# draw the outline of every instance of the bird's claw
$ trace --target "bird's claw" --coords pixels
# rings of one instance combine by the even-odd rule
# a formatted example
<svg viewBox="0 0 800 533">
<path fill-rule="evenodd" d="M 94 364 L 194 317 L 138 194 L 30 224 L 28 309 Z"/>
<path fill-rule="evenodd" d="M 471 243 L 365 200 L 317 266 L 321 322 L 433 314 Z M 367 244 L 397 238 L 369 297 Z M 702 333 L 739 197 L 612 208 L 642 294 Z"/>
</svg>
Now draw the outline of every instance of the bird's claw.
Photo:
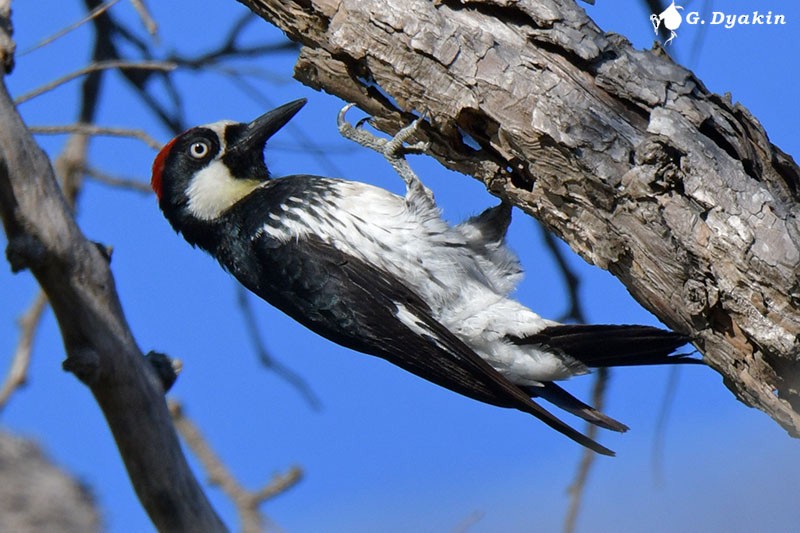
<svg viewBox="0 0 800 533">
<path fill-rule="evenodd" d="M 369 123 L 371 123 L 371 117 L 364 117 L 357 122 L 355 126 L 356 129 L 363 129 L 364 124 Z"/>
<path fill-rule="evenodd" d="M 426 141 L 407 145 L 403 144 L 414 136 L 419 129 L 420 124 L 425 118 L 424 114 L 403 128 L 392 139 L 384 139 L 376 136 L 364 129 L 364 125 L 371 122 L 371 117 L 361 118 L 353 127 L 345 118 L 346 113 L 356 104 L 348 103 L 339 112 L 337 118 L 337 127 L 342 136 L 363 146 L 378 152 L 391 161 L 403 159 L 406 154 L 418 154 L 425 153 L 430 145 Z"/>
<path fill-rule="evenodd" d="M 407 145 L 403 144 L 413 137 L 417 132 L 422 121 L 426 118 L 424 114 L 403 128 L 391 139 L 386 139 L 375 136 L 364 129 L 363 125 L 372 119 L 365 118 L 358 121 L 354 127 L 345 120 L 345 114 L 354 104 L 350 103 L 343 107 L 337 118 L 338 129 L 345 138 L 352 140 L 363 146 L 382 154 L 404 181 L 407 188 L 406 197 L 407 201 L 427 206 L 431 209 L 437 209 L 431 191 L 425 187 L 410 167 L 405 158 L 405 154 L 419 154 L 427 152 L 430 143 L 422 142 Z"/>
</svg>

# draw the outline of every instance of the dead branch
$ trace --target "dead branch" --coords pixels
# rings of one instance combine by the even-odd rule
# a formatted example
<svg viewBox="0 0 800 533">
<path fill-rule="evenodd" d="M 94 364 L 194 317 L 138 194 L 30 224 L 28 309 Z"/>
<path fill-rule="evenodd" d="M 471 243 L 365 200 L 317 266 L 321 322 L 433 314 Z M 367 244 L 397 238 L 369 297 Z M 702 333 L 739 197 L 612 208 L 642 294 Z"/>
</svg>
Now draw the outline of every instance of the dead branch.
<svg viewBox="0 0 800 533">
<path fill-rule="evenodd" d="M 92 167 L 87 167 L 83 169 L 86 176 L 106 185 L 117 188 L 131 191 L 150 196 L 153 192 L 149 184 L 136 179 L 119 177 L 110 175 Z"/>
<path fill-rule="evenodd" d="M 47 304 L 47 298 L 40 289 L 29 307 L 19 319 L 20 337 L 13 357 L 11 366 L 5 380 L 0 388 L 0 413 L 4 409 L 13 393 L 20 387 L 26 383 L 35 334 Z"/>
<path fill-rule="evenodd" d="M 39 96 L 75 79 L 85 75 L 104 70 L 142 70 L 167 72 L 173 70 L 178 67 L 174 63 L 170 63 L 158 61 L 138 61 L 112 60 L 96 62 L 58 78 L 40 87 L 22 95 L 15 99 L 15 104 L 19 105 Z"/>
<path fill-rule="evenodd" d="M 572 0 L 531 1 L 427 2 L 390 0 L 350 2 L 243 0 L 246 5 L 303 45 L 294 75 L 302 82 L 356 103 L 373 117 L 376 127 L 392 135 L 422 111 L 430 118 L 424 134 L 434 156 L 445 166 L 479 178 L 489 189 L 537 218 L 587 261 L 608 270 L 622 281 L 634 298 L 674 330 L 690 334 L 707 362 L 724 376 L 725 385 L 744 403 L 762 409 L 794 436 L 800 436 L 800 227 L 800 171 L 793 159 L 771 143 L 758 121 L 742 106 L 708 91 L 692 73 L 675 63 L 659 49 L 638 51 L 620 35 L 604 34 Z"/>
<path fill-rule="evenodd" d="M 184 458 L 163 397 L 164 391 L 158 378 L 145 361 L 124 318 L 107 258 L 96 245 L 85 238 L 76 225 L 69 207 L 58 185 L 47 157 L 34 141 L 20 118 L 4 83 L 0 83 L 0 209 L 8 244 L 6 254 L 13 270 L 30 269 L 45 292 L 60 326 L 67 356 L 64 368 L 74 373 L 89 387 L 106 417 L 139 498 L 156 526 L 162 531 L 225 531 L 224 526 L 210 505 Z"/>
<path fill-rule="evenodd" d="M 96 17 L 100 15 L 120 1 L 121 0 L 111 0 L 99 5 L 90 11 L 86 16 L 75 22 L 66 26 L 53 34 L 43 39 L 34 45 L 18 53 L 17 56 L 20 57 L 26 55 L 44 47 L 54 42 L 60 38 L 79 28 Z"/>
<path fill-rule="evenodd" d="M 196 425 L 187 418 L 180 403 L 175 401 L 169 401 L 169 409 L 176 427 L 186 443 L 202 464 L 209 477 L 209 482 L 219 487 L 230 499 L 235 504 L 241 525 L 241 530 L 245 533 L 260 533 L 264 528 L 263 517 L 259 511 L 260 505 L 270 499 L 282 494 L 297 484 L 302 478 L 302 470 L 298 467 L 292 467 L 286 474 L 276 475 L 263 487 L 255 491 L 249 491 L 240 484 L 212 449 Z"/>
<path fill-rule="evenodd" d="M 59 134 L 79 134 L 89 136 L 102 136 L 125 137 L 140 140 L 155 150 L 159 150 L 162 144 L 143 130 L 126 128 L 109 127 L 105 127 L 92 124 L 79 123 L 77 124 L 54 126 L 30 126 L 29 131 L 33 134 L 58 135 Z"/>
<path fill-rule="evenodd" d="M 570 499 L 563 528 L 564 533 L 573 533 L 576 529 L 577 520 L 583 500 L 589 475 L 598 455 L 590 450 L 584 448 L 581 452 L 581 458 L 576 473 L 575 479 L 572 484 L 567 490 Z M 608 382 L 609 369 L 601 368 L 597 370 L 592 392 L 591 405 L 601 412 L 604 408 L 606 390 Z M 590 438 L 596 438 L 598 427 L 591 424 L 586 424 L 585 434 Z"/>
<path fill-rule="evenodd" d="M 142 0 L 131 0 L 131 2 L 139 16 L 140 20 L 148 33 L 152 37 L 157 37 L 158 26 L 154 18 L 147 7 Z"/>
</svg>

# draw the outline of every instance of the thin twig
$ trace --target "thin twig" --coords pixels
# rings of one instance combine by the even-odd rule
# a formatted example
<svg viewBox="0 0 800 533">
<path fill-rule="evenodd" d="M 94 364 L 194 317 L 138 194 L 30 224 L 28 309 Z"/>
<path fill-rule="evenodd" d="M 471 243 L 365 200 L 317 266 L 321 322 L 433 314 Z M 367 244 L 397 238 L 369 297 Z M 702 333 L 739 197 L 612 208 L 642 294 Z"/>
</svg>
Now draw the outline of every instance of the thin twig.
<svg viewBox="0 0 800 533">
<path fill-rule="evenodd" d="M 19 105 L 54 89 L 74 79 L 94 72 L 113 69 L 130 70 L 171 71 L 178 67 L 176 64 L 162 61 L 139 61 L 111 60 L 93 63 L 50 82 L 15 99 L 15 104 Z"/>
<path fill-rule="evenodd" d="M 302 479 L 303 473 L 301 468 L 294 466 L 286 472 L 282 474 L 275 474 L 268 484 L 256 491 L 252 493 L 253 499 L 260 503 L 268 500 L 280 495 L 290 489 Z"/>
<path fill-rule="evenodd" d="M 86 167 L 84 171 L 87 176 L 101 183 L 117 188 L 130 190 L 139 193 L 148 194 L 152 194 L 152 190 L 148 184 L 136 179 L 116 177 L 98 170 L 92 167 Z"/>
<path fill-rule="evenodd" d="M 15 390 L 25 384 L 31 356 L 34 337 L 47 303 L 47 298 L 43 291 L 39 290 L 28 310 L 20 317 L 19 322 L 21 333 L 12 361 L 11 367 L 5 381 L 0 389 L 0 411 L 1 413 Z"/>
<path fill-rule="evenodd" d="M 18 57 L 31 53 L 51 43 L 73 31 L 106 11 L 121 0 L 110 0 L 93 9 L 84 17 L 76 22 L 65 27 L 34 45 L 17 54 Z"/>
<path fill-rule="evenodd" d="M 89 140 L 88 136 L 77 133 L 69 136 L 62 151 L 53 161 L 53 166 L 65 197 L 71 209 L 75 212 L 78 197 L 82 190 L 82 183 L 84 175 L 84 169 L 87 164 L 88 144 Z"/>
<path fill-rule="evenodd" d="M 568 294 L 569 306 L 560 321 L 573 321 L 579 323 L 585 323 L 585 314 L 581 303 L 579 291 L 581 280 L 573 271 L 559 247 L 557 238 L 542 226 L 545 243 L 555 260 L 564 279 Z M 564 524 L 564 533 L 574 533 L 587 481 L 596 457 L 595 453 L 584 448 L 573 483 L 567 488 L 570 500 Z M 596 373 L 591 403 L 598 411 L 602 412 L 609 372 L 606 368 L 600 368 Z M 587 423 L 586 436 L 594 441 L 597 433 L 597 426 Z"/>
<path fill-rule="evenodd" d="M 48 135 L 67 134 L 79 134 L 91 136 L 111 136 L 133 138 L 141 141 L 157 151 L 164 145 L 142 130 L 125 128 L 99 126 L 94 124 L 88 124 L 76 123 L 76 124 L 53 126 L 33 126 L 29 128 L 31 133 Z"/>
<path fill-rule="evenodd" d="M 175 54 L 168 57 L 167 61 L 173 61 L 187 68 L 206 68 L 210 65 L 220 62 L 228 58 L 259 57 L 271 53 L 298 50 L 298 45 L 292 41 L 285 39 L 279 42 L 246 46 L 242 46 L 237 42 L 247 24 L 259 19 L 251 12 L 247 12 L 232 25 L 221 45 L 207 52 L 191 58 Z"/>
<path fill-rule="evenodd" d="M 666 437 L 667 424 L 670 417 L 672 404 L 675 397 L 680 374 L 680 370 L 679 365 L 674 365 L 669 367 L 669 371 L 667 385 L 663 396 L 662 403 L 658 415 L 653 443 L 652 456 L 651 461 L 654 481 L 657 487 L 663 483 L 663 456 L 664 444 Z"/>
<path fill-rule="evenodd" d="M 585 315 L 582 309 L 579 296 L 580 278 L 573 272 L 559 246 L 557 238 L 543 226 L 540 225 L 546 245 L 556 262 L 563 277 L 568 292 L 569 302 L 569 308 L 558 321 L 563 322 L 568 322 L 585 323 Z"/>
<path fill-rule="evenodd" d="M 302 479 L 303 473 L 299 467 L 293 467 L 283 474 L 276 475 L 263 487 L 255 491 L 249 491 L 243 487 L 239 483 L 212 449 L 196 425 L 186 417 L 180 404 L 175 401 L 169 401 L 169 408 L 176 428 L 186 443 L 204 467 L 209 478 L 209 483 L 217 486 L 229 497 L 236 507 L 242 526 L 241 530 L 247 533 L 256 533 L 262 531 L 263 517 L 259 511 L 259 506 L 268 500 L 286 492 Z"/>
<path fill-rule="evenodd" d="M 158 26 L 155 20 L 144 3 L 140 0 L 130 0 L 148 34 L 157 39 Z"/>
<path fill-rule="evenodd" d="M 237 284 L 236 288 L 238 304 L 245 320 L 245 325 L 260 361 L 266 367 L 280 376 L 296 389 L 306 400 L 314 410 L 320 410 L 321 403 L 308 384 L 297 374 L 272 357 L 267 350 L 261 337 L 252 307 L 245 288 Z"/>
<path fill-rule="evenodd" d="M 590 472 L 596 458 L 596 453 L 585 447 L 581 457 L 573 484 L 568 487 L 570 502 L 564 524 L 564 533 L 574 533 L 577 519 L 586 485 Z M 609 371 L 605 368 L 601 368 L 597 371 L 592 392 L 592 404 L 598 411 L 602 412 Z M 597 425 L 587 424 L 586 436 L 590 439 L 595 440 L 597 432 Z"/>
</svg>

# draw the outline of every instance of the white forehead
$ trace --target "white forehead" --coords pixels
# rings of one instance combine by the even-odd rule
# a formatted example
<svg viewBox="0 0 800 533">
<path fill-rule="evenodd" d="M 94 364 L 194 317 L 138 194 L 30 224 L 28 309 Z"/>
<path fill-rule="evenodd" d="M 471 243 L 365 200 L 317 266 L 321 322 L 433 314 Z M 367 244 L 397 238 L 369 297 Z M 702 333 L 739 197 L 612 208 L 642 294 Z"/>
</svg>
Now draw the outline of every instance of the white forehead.
<svg viewBox="0 0 800 533">
<path fill-rule="evenodd" d="M 236 124 L 236 122 L 231 120 L 221 120 L 216 122 L 215 122 L 201 126 L 214 132 L 219 140 L 221 147 L 220 153 L 224 153 L 227 148 L 225 138 L 225 131 L 228 126 Z"/>
</svg>

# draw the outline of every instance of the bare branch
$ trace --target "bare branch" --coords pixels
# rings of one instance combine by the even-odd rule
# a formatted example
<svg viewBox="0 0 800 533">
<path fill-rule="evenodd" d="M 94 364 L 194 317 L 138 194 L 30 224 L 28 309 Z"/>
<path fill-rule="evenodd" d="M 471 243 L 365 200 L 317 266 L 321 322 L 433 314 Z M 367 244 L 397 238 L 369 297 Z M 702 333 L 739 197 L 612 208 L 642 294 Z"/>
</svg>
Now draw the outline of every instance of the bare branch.
<svg viewBox="0 0 800 533">
<path fill-rule="evenodd" d="M 255 350 L 262 364 L 280 376 L 296 389 L 304 398 L 313 409 L 318 410 L 322 404 L 303 378 L 271 356 L 263 342 L 247 292 L 241 285 L 237 284 L 236 288 L 238 304 L 245 320 L 245 324 Z"/>
<path fill-rule="evenodd" d="M 52 35 L 44 39 L 19 53 L 18 57 L 24 56 L 37 50 L 47 45 L 68 34 L 106 11 L 121 0 L 110 0 L 93 9 L 83 18 L 63 28 Z"/>
<path fill-rule="evenodd" d="M 140 0 L 131 0 L 131 2 L 136 11 L 139 16 L 142 23 L 149 35 L 157 38 L 158 26 L 153 16 L 152 16 L 144 2 Z"/>
<path fill-rule="evenodd" d="M 46 307 L 47 301 L 46 295 L 40 289 L 27 311 L 19 318 L 20 336 L 12 361 L 11 367 L 5 381 L 0 389 L 0 413 L 4 409 L 15 390 L 25 384 L 30 361 L 35 334 Z"/>
<path fill-rule="evenodd" d="M 793 436 L 800 436 L 800 338 L 798 212 L 800 169 L 791 157 L 772 144 L 763 128 L 746 108 L 710 91 L 691 72 L 674 63 L 661 48 L 638 50 L 622 37 L 602 32 L 572 0 L 515 3 L 495 2 L 491 10 L 476 9 L 471 3 L 364 0 L 346 5 L 346 13 L 299 1 L 241 0 L 303 45 L 294 73 L 300 81 L 355 103 L 372 116 L 376 127 L 392 135 L 411 120 L 413 110 L 426 110 L 431 118 L 428 134 L 432 153 L 444 166 L 479 178 L 494 193 L 539 219 L 589 262 L 612 272 L 628 289 L 632 296 L 672 329 L 691 335 L 706 361 L 725 377 L 724 384 L 743 402 L 767 412 Z M 403 27 L 399 22 L 411 19 L 414 26 Z"/>
<path fill-rule="evenodd" d="M 30 126 L 29 131 L 34 134 L 54 135 L 63 134 L 80 134 L 90 136 L 105 136 L 126 137 L 136 139 L 143 142 L 153 149 L 158 150 L 162 147 L 162 143 L 156 140 L 143 130 L 136 129 L 100 126 L 93 124 L 76 123 L 75 124 L 56 126 Z"/>
<path fill-rule="evenodd" d="M 297 44 L 287 39 L 282 39 L 277 42 L 246 46 L 242 46 L 237 42 L 243 30 L 246 25 L 258 19 L 251 12 L 247 12 L 232 25 L 221 45 L 207 52 L 192 57 L 175 54 L 168 56 L 166 60 L 191 69 L 204 68 L 228 59 L 235 58 L 259 57 L 269 53 L 299 50 Z"/>
<path fill-rule="evenodd" d="M 90 388 L 107 420 L 138 496 L 156 526 L 161 530 L 225 531 L 224 527 L 193 475 L 184 457 L 163 398 L 164 391 L 158 377 L 145 360 L 124 317 L 106 256 L 80 232 L 58 185 L 47 157 L 28 133 L 4 85 L 0 84 L 0 210 L 8 243 L 7 256 L 14 272 L 29 268 L 46 294 L 60 327 L 67 356 L 64 368 L 72 372 Z"/>
<path fill-rule="evenodd" d="M 128 178 L 124 178 L 116 177 L 100 171 L 92 167 L 87 167 L 83 169 L 87 176 L 99 182 L 112 187 L 130 190 L 134 192 L 150 195 L 153 191 L 148 184 L 139 180 Z"/>
<path fill-rule="evenodd" d="M 242 527 L 242 531 L 246 533 L 260 533 L 263 529 L 263 517 L 259 510 L 259 506 L 268 500 L 284 493 L 298 483 L 302 478 L 302 470 L 297 467 L 293 467 L 283 475 L 277 475 L 263 487 L 256 491 L 249 491 L 243 487 L 230 472 L 222 461 L 211 448 L 199 429 L 191 420 L 187 418 L 180 403 L 174 400 L 169 402 L 169 409 L 176 427 L 186 443 L 201 463 L 208 474 L 210 483 L 219 487 L 229 497 L 236 507 Z"/>
<path fill-rule="evenodd" d="M 95 72 L 106 70 L 118 69 L 123 71 L 127 70 L 170 71 L 176 69 L 177 64 L 159 61 L 141 61 L 111 60 L 93 63 L 85 67 L 63 76 L 36 89 L 22 95 L 15 99 L 15 104 L 19 105 L 54 89 L 79 77 Z"/>
<path fill-rule="evenodd" d="M 576 527 L 577 519 L 583 500 L 583 496 L 590 472 L 597 456 L 591 450 L 583 449 L 581 459 L 579 463 L 574 482 L 568 489 L 570 500 L 563 529 L 564 533 L 573 533 Z M 608 381 L 608 369 L 600 368 L 596 373 L 591 402 L 595 409 L 602 412 L 604 408 L 605 392 Z M 595 439 L 598 427 L 592 424 L 587 424 L 585 433 L 589 439 Z"/>
<path fill-rule="evenodd" d="M 674 366 L 669 368 L 667 385 L 662 398 L 662 403 L 657 417 L 655 434 L 653 439 L 652 458 L 651 462 L 652 466 L 653 477 L 656 485 L 660 485 L 663 480 L 663 467 L 664 443 L 666 439 L 666 432 L 672 405 L 674 400 L 681 372 L 679 366 Z"/>
<path fill-rule="evenodd" d="M 0 0 L 0 68 L 5 75 L 13 70 L 15 57 L 16 44 L 12 38 L 13 28 L 11 20 L 11 0 Z"/>
<path fill-rule="evenodd" d="M 540 225 L 541 230 L 547 247 L 555 260 L 561 274 L 563 278 L 568 295 L 569 306 L 567 310 L 559 319 L 560 322 L 566 322 L 573 321 L 579 323 L 586 323 L 585 314 L 582 307 L 579 294 L 580 284 L 580 279 L 569 265 L 564 255 L 558 245 L 558 239 L 549 231 Z"/>
<path fill-rule="evenodd" d="M 301 468 L 293 465 L 285 474 L 277 474 L 262 488 L 252 493 L 252 496 L 255 501 L 262 503 L 282 494 L 290 489 L 302 480 L 303 472 Z"/>
</svg>

